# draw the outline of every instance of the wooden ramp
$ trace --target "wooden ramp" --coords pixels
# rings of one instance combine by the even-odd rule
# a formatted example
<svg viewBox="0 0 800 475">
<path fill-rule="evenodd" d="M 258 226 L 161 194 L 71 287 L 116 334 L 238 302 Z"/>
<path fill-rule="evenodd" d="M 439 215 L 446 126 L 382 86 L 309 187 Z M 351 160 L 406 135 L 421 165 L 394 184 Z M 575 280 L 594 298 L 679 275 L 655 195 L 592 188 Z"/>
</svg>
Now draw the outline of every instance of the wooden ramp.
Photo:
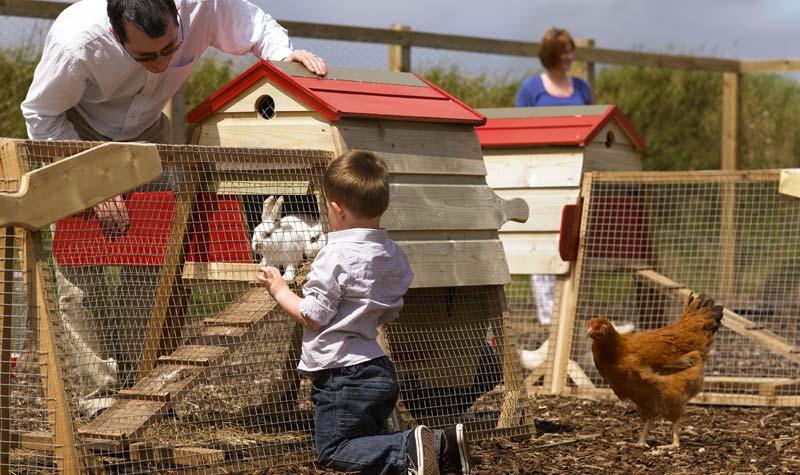
<svg viewBox="0 0 800 475">
<path fill-rule="evenodd" d="M 286 317 L 273 300 L 263 288 L 255 287 L 248 290 L 234 303 L 217 315 L 203 319 L 204 329 L 188 344 L 180 347 L 170 354 L 159 358 L 155 367 L 138 381 L 132 388 L 120 391 L 117 402 L 94 420 L 79 428 L 78 432 L 88 446 L 107 441 L 121 449 L 128 448 L 131 442 L 136 442 L 142 431 L 169 412 L 174 403 L 184 398 L 191 388 L 202 382 L 207 368 L 218 365 L 235 350 L 238 345 L 246 341 L 260 329 L 270 323 L 284 322 L 284 325 L 275 325 L 283 334 L 273 335 L 275 340 L 292 341 L 298 335 L 293 326 L 285 324 Z M 279 380 L 276 384 L 276 392 L 287 387 Z"/>
</svg>

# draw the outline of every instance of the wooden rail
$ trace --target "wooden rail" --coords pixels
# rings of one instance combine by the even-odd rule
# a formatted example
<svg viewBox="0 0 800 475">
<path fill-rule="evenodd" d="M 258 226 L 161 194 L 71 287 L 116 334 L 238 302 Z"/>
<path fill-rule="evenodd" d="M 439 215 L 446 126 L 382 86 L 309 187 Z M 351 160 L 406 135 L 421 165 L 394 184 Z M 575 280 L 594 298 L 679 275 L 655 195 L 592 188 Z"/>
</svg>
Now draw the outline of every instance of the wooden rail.
<svg viewBox="0 0 800 475">
<path fill-rule="evenodd" d="M 738 90 L 739 76 L 744 73 L 791 72 L 800 71 L 800 59 L 752 60 L 741 60 L 694 56 L 665 54 L 598 48 L 590 41 L 579 41 L 580 47 L 576 52 L 576 62 L 585 64 L 586 78 L 591 82 L 591 73 L 595 63 L 724 73 L 724 85 L 722 99 L 722 144 L 720 168 L 726 170 L 736 169 L 738 131 L 736 126 L 739 106 Z M 278 21 L 290 31 L 292 37 L 384 44 L 388 45 L 388 70 L 409 71 L 411 63 L 411 47 L 418 47 L 500 55 L 536 57 L 540 43 L 412 31 L 410 27 L 395 25 L 389 28 L 373 28 L 282 20 Z M 0 16 L 16 16 L 45 19 L 53 19 L 70 4 L 48 1 L 26 0 L 0 0 Z M 168 115 L 175 116 L 173 136 L 182 138 L 183 121 L 178 119 L 183 113 L 179 99 L 172 104 L 177 110 L 168 109 Z"/>
</svg>

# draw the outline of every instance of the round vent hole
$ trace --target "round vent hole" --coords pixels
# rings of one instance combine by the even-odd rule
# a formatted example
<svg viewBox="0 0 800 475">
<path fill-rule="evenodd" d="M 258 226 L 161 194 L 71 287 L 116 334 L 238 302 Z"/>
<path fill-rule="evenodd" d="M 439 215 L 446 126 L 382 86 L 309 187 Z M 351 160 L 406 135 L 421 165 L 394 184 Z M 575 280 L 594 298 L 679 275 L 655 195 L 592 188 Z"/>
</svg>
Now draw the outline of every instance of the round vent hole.
<svg viewBox="0 0 800 475">
<path fill-rule="evenodd" d="M 274 118 L 276 113 L 275 106 L 275 102 L 273 98 L 269 95 L 265 95 L 258 98 L 256 102 L 256 108 L 258 112 L 261 117 L 268 120 Z"/>
</svg>

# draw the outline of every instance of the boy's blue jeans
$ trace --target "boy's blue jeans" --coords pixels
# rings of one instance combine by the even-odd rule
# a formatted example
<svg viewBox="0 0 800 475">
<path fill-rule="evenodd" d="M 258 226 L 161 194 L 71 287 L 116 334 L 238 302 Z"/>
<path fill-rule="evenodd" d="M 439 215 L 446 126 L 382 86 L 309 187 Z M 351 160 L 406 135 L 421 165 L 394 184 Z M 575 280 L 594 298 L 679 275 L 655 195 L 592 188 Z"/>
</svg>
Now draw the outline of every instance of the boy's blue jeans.
<svg viewBox="0 0 800 475">
<path fill-rule="evenodd" d="M 404 473 L 407 465 L 407 444 L 410 431 L 387 433 L 386 422 L 396 403 L 399 391 L 395 367 L 386 356 L 355 365 L 313 372 L 312 377 L 313 384 L 312 397 L 315 407 L 315 439 L 319 465 L 341 471 L 356 471 L 369 474 L 387 474 Z M 436 444 L 436 453 L 440 452 L 441 431 L 433 431 Z"/>
</svg>

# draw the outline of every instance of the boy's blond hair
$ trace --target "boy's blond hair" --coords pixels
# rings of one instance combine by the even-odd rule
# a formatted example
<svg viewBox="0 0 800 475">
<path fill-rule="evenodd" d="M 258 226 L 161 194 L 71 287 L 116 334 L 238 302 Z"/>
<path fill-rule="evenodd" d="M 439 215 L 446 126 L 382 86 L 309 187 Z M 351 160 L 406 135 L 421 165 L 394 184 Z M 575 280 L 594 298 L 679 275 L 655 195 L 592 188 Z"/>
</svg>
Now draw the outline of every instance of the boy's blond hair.
<svg viewBox="0 0 800 475">
<path fill-rule="evenodd" d="M 389 206 L 389 174 L 385 161 L 371 152 L 365 151 L 352 151 L 339 157 L 329 164 L 324 174 L 323 185 L 327 200 L 338 203 L 359 217 L 364 218 L 372 218 L 382 215 Z"/>
</svg>

